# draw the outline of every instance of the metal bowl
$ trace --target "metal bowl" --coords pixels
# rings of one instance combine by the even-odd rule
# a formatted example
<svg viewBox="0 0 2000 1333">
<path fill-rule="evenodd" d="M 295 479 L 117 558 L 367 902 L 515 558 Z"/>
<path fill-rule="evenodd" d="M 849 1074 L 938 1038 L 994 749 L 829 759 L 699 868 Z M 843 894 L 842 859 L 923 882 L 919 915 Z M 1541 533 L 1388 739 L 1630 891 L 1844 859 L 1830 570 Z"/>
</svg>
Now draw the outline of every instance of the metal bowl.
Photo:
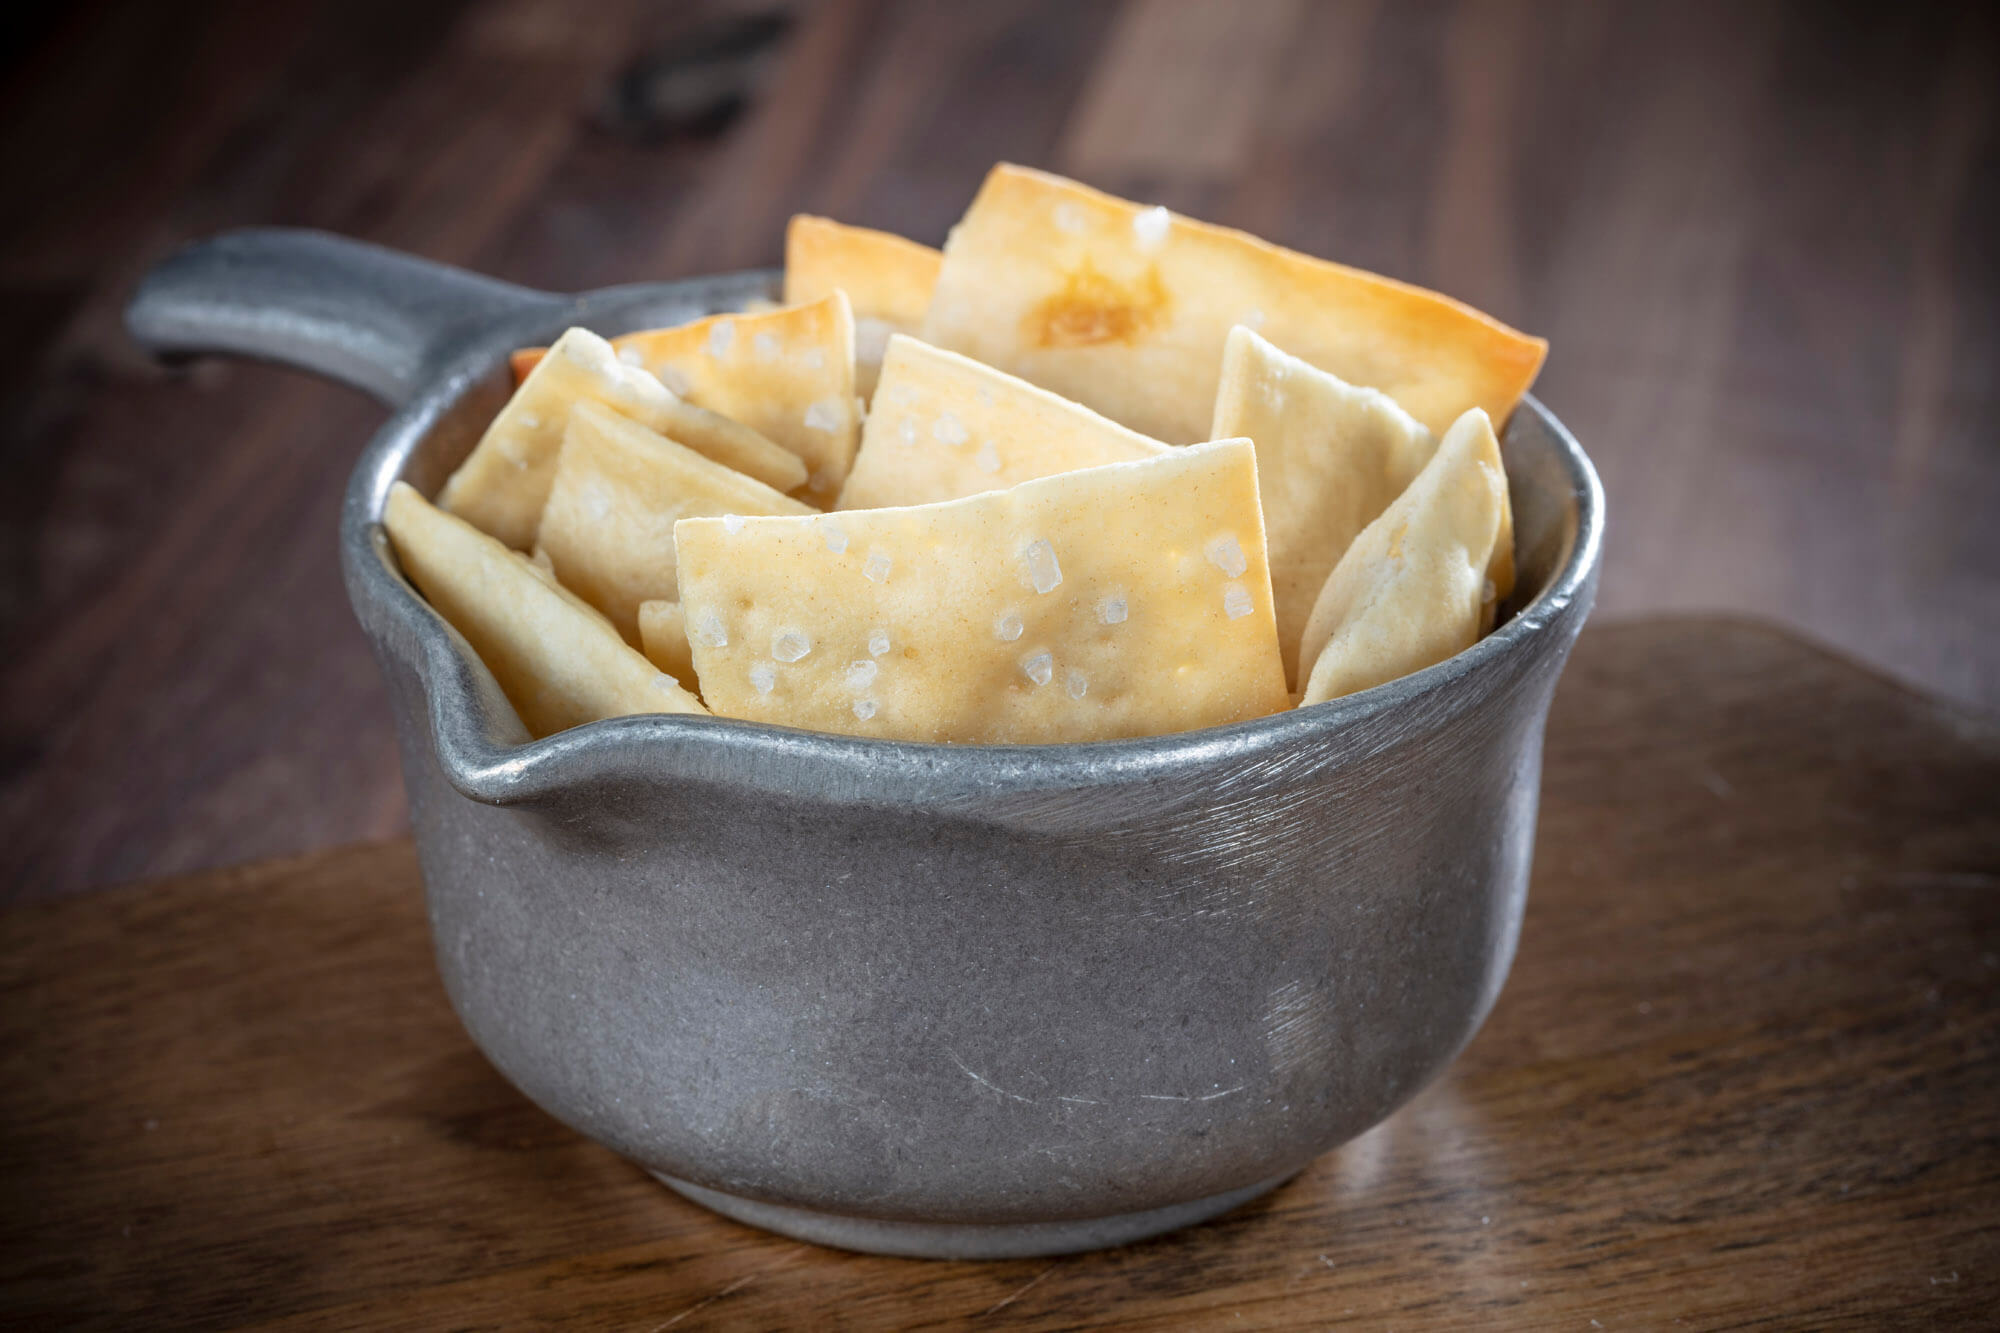
<svg viewBox="0 0 2000 1333">
<path fill-rule="evenodd" d="M 555 297 L 318 233 L 258 230 L 230 234 L 186 249 L 148 276 L 127 313 L 133 335 L 163 357 L 228 351 L 315 370 L 374 392 L 397 410 L 363 453 L 346 493 L 340 539 L 347 588 L 391 688 L 439 967 L 465 1028 L 501 1072 L 546 1111 L 720 1213 L 791 1235 L 863 1251 L 961 1257 L 1054 1253 L 1116 1244 L 1215 1215 L 1271 1188 L 1402 1105 L 1444 1067 L 1479 1028 L 1510 968 L 1528 886 L 1546 709 L 1595 592 L 1604 501 L 1578 444 L 1537 401 L 1525 400 L 1503 434 L 1516 518 L 1519 589 L 1499 629 L 1450 661 L 1339 701 L 1221 728 L 1128 741 L 1029 748 L 879 742 L 721 719 L 651 716 L 602 721 L 531 743 L 484 666 L 400 576 L 377 522 L 393 480 L 433 493 L 510 391 L 506 354 L 580 323 L 607 334 L 672 323 L 775 294 L 773 274 L 751 273 Z"/>
</svg>

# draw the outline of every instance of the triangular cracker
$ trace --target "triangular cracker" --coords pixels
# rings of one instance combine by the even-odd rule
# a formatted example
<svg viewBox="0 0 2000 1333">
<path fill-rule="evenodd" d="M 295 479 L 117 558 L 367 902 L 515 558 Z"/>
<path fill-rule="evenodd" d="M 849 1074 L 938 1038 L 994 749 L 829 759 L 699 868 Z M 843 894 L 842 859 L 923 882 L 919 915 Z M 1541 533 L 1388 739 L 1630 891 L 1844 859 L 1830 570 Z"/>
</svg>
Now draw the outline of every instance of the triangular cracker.
<svg viewBox="0 0 2000 1333">
<path fill-rule="evenodd" d="M 626 643 L 604 617 L 563 588 L 527 558 L 465 522 L 434 507 L 409 485 L 399 482 L 391 490 L 383 520 L 402 568 L 438 613 L 463 636 L 486 665 L 532 735 L 543 736 L 601 718 L 640 713 L 706 713 L 700 702 Z"/>
<path fill-rule="evenodd" d="M 847 292 L 855 322 L 856 392 L 865 400 L 872 400 L 888 339 L 893 333 L 915 333 L 922 323 L 942 259 L 940 251 L 887 232 L 842 224 L 820 216 L 793 215 L 786 232 L 784 299 L 788 305 L 817 300 L 838 289 Z"/>
<path fill-rule="evenodd" d="M 1356 538 L 1334 569 L 1312 612 L 1302 639 L 1300 662 L 1308 664 L 1303 703 L 1311 704 L 1353 693 L 1436 664 L 1471 646 L 1491 624 L 1499 595 L 1488 573 L 1508 509 L 1507 483 L 1491 422 L 1481 409 L 1471 409 L 1447 432 L 1429 463 L 1398 499 Z"/>
<path fill-rule="evenodd" d="M 1541 365 L 1546 345 L 1442 295 L 1277 247 L 1252 236 L 1126 202 L 1052 175 L 1004 164 L 995 167 L 948 241 L 922 337 L 1064 394 L 1152 437 L 1178 444 L 1200 439 L 1209 424 L 1225 336 L 1236 323 L 1254 327 L 1294 354 L 1350 383 L 1384 390 L 1436 434 L 1474 405 L 1503 422 Z"/>
<path fill-rule="evenodd" d="M 687 519 L 677 524 L 681 599 L 704 699 L 720 714 L 866 736 L 946 742 L 1047 743 L 1159 734 L 1262 716 L 1288 705 L 1271 607 L 1252 446 L 1241 439 L 1170 450 L 1150 458 L 1063 474 L 940 504 L 791 518 Z"/>
<path fill-rule="evenodd" d="M 1299 680 L 1299 641 L 1314 604 L 1333 568 L 1356 536 L 1401 494 L 1433 454 L 1437 443 L 1431 432 L 1380 390 L 1355 387 L 1284 352 L 1249 329 L 1238 325 L 1228 335 L 1210 433 L 1217 438 L 1248 436 L 1255 443 L 1278 629 L 1289 681 Z"/>
<path fill-rule="evenodd" d="M 934 502 L 1007 487 L 1042 476 L 1152 456 L 1168 448 L 1061 397 L 979 363 L 898 334 L 890 340 L 879 392 L 863 430 L 861 447 L 836 508 L 858 509 Z"/>
<path fill-rule="evenodd" d="M 566 331 L 523 381 L 440 492 L 438 505 L 518 550 L 531 544 L 572 405 L 580 401 L 595 401 L 729 466 L 788 489 L 803 480 L 804 470 L 795 458 L 746 426 L 679 400 L 651 374 L 620 359 L 608 342 L 585 328 Z"/>
<path fill-rule="evenodd" d="M 598 405 L 582 401 L 573 407 L 535 543 L 561 582 L 608 617 L 629 642 L 639 643 L 638 610 L 643 601 L 676 596 L 673 524 L 681 517 L 731 514 L 805 514 L 812 508 Z"/>
<path fill-rule="evenodd" d="M 836 290 L 819 300 L 763 313 L 717 315 L 674 328 L 637 332 L 617 339 L 618 352 L 657 375 L 670 389 L 697 404 L 748 425 L 798 456 L 808 471 L 804 495 L 818 505 L 831 504 L 851 465 L 860 427 L 854 384 L 854 326 L 847 295 Z"/>
</svg>

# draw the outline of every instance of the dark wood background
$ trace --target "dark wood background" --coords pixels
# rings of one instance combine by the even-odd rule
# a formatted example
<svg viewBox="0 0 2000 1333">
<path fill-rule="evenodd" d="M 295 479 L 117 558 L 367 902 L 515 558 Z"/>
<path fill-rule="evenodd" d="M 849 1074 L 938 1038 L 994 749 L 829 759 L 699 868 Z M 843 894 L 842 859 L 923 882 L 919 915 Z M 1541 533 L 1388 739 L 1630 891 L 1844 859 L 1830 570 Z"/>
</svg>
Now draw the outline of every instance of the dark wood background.
<svg viewBox="0 0 2000 1333">
<path fill-rule="evenodd" d="M 804 208 L 937 242 L 995 158 L 1031 163 L 1459 295 L 1554 343 L 1540 392 L 1594 453 L 1611 497 L 1604 617 L 1701 608 L 1770 616 L 1923 686 L 1987 707 L 2000 703 L 2000 36 L 1990 6 L 1481 0 L 1372 3 L 990 0 L 964 5 L 848 0 L 797 6 L 740 101 L 664 117 L 631 91 L 687 92 L 672 55 L 722 20 L 773 5 L 215 0 L 200 4 L 84 3 L 14 19 L 0 105 L 0 682 L 0 895 L 19 898 L 392 834 L 404 822 L 385 702 L 339 586 L 332 546 L 337 496 L 356 449 L 383 414 L 357 395 L 273 369 L 220 364 L 164 377 L 125 342 L 118 311 L 145 266 L 181 240 L 252 221 L 323 226 L 554 289 L 775 263 L 785 216 Z"/>
</svg>

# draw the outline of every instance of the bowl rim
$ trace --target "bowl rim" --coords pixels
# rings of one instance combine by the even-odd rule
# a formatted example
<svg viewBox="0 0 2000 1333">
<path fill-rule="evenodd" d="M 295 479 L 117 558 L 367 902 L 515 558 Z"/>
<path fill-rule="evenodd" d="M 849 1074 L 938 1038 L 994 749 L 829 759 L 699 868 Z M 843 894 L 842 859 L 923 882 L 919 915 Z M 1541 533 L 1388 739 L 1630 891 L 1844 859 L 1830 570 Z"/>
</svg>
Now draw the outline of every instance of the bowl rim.
<svg viewBox="0 0 2000 1333">
<path fill-rule="evenodd" d="M 379 521 L 389 491 L 430 429 L 539 330 L 617 321 L 619 313 L 665 299 L 714 305 L 771 290 L 776 276 L 766 269 L 689 280 L 635 285 L 583 294 L 551 316 L 546 310 L 475 334 L 378 430 L 350 473 L 341 520 L 342 561 L 352 605 L 380 653 L 392 652 L 385 639 L 403 642 L 427 706 L 431 745 L 450 785 L 473 800 L 502 806 L 531 801 L 593 779 L 716 778 L 865 802 L 1072 789 L 1178 776 L 1218 761 L 1245 759 L 1330 739 L 1445 692 L 1531 652 L 1574 607 L 1588 612 L 1602 555 L 1604 496 L 1595 468 L 1568 428 L 1532 394 L 1524 394 L 1512 420 L 1528 412 L 1550 436 L 1577 507 L 1577 529 L 1549 583 L 1497 629 L 1446 661 L 1339 699 L 1213 727 L 1146 737 L 1034 745 L 995 745 L 874 739 L 715 716 L 643 714 L 601 720 L 531 740 L 468 644 L 429 605 L 400 572 Z M 800 765 L 818 766 L 817 781 L 805 781 Z"/>
</svg>

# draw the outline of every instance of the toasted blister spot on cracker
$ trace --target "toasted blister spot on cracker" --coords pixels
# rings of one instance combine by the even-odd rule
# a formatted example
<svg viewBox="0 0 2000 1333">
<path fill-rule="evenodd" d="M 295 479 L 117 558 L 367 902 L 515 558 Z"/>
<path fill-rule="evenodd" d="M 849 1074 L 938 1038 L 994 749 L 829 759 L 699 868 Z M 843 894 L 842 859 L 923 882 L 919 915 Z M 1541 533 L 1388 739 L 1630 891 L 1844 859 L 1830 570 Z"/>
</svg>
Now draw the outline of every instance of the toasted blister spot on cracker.
<svg viewBox="0 0 2000 1333">
<path fill-rule="evenodd" d="M 1036 687 L 1048 685 L 1053 676 L 1053 655 L 1045 650 L 1033 654 L 1022 660 L 1021 670 Z"/>
<path fill-rule="evenodd" d="M 967 442 L 970 434 L 962 421 L 954 412 L 946 411 L 938 416 L 932 428 L 933 435 L 941 443 L 951 447 L 957 447 Z"/>
<path fill-rule="evenodd" d="M 1009 610 L 996 619 L 994 627 L 995 636 L 1002 641 L 1009 642 L 1018 640 L 1024 632 L 1024 624 L 1021 617 L 1015 611 Z"/>
<path fill-rule="evenodd" d="M 858 692 L 867 690 L 876 680 L 879 670 L 879 664 L 870 658 L 851 662 L 846 671 L 845 682 L 848 689 Z"/>
<path fill-rule="evenodd" d="M 800 630 L 783 630 L 773 636 L 771 653 L 773 658 L 780 662 L 789 663 L 796 662 L 807 656 L 813 650 L 810 636 Z"/>
<path fill-rule="evenodd" d="M 1128 608 L 1125 596 L 1121 593 L 1106 594 L 1098 603 L 1097 614 L 1101 623 L 1108 626 L 1124 623 L 1128 616 Z"/>
<path fill-rule="evenodd" d="M 1051 543 L 1045 539 L 1036 539 L 1028 544 L 1024 552 L 1024 560 L 1030 582 L 1038 594 L 1048 594 L 1061 584 L 1063 576 L 1057 556 Z"/>
<path fill-rule="evenodd" d="M 768 663 L 759 662 L 751 667 L 748 674 L 749 681 L 760 695 L 769 695 L 774 688 L 777 678 L 775 669 Z"/>
<path fill-rule="evenodd" d="M 1239 619 L 1252 613 L 1254 606 L 1252 596 L 1241 582 L 1232 581 L 1225 585 L 1223 597 L 1223 606 L 1226 616 L 1232 620 Z"/>
<path fill-rule="evenodd" d="M 1209 541 L 1205 548 L 1205 554 L 1209 562 L 1231 579 L 1241 578 L 1248 566 L 1247 559 L 1237 538 L 1233 533 L 1225 533 Z"/>
</svg>

